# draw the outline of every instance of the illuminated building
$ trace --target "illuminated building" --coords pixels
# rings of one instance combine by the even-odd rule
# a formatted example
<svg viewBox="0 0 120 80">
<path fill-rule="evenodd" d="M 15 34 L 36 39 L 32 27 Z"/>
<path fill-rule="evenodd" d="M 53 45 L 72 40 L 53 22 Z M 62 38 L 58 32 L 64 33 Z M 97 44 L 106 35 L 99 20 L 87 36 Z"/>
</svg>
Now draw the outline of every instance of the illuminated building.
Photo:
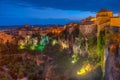
<svg viewBox="0 0 120 80">
<path fill-rule="evenodd" d="M 120 26 L 120 18 L 118 14 L 118 16 L 114 16 L 112 12 L 113 11 L 110 11 L 106 9 L 103 9 L 99 11 L 96 15 L 97 20 L 98 32 L 98 36 L 100 32 L 100 31 L 105 30 L 106 30 L 106 28 L 114 27 L 118 27 L 119 28 Z M 118 29 L 118 30 L 119 30 L 119 29 Z"/>
<path fill-rule="evenodd" d="M 86 36 L 90 35 L 91 34 L 96 34 L 97 32 L 97 27 L 96 18 L 92 17 L 89 17 L 85 19 L 80 22 L 79 29 L 82 34 Z"/>
<path fill-rule="evenodd" d="M 40 30 L 41 31 L 39 27 L 31 27 L 27 25 L 23 26 L 25 27 L 18 28 L 18 36 L 21 36 L 25 38 L 26 36 L 31 35 L 40 34 Z"/>
<path fill-rule="evenodd" d="M 9 43 L 14 44 L 15 44 L 15 37 L 13 35 L 5 33 L 6 32 L 0 32 L 0 43 L 3 44 Z"/>
</svg>

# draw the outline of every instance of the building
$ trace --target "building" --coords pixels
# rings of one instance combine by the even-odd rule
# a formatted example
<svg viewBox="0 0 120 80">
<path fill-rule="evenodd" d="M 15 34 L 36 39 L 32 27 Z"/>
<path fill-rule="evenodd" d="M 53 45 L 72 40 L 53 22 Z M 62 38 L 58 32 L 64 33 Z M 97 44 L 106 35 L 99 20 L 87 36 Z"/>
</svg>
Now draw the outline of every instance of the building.
<svg viewBox="0 0 120 80">
<path fill-rule="evenodd" d="M 5 33 L 7 32 L 2 31 L 1 33 L 0 31 L 0 44 L 8 44 L 6 43 L 14 44 L 15 42 L 15 37 L 13 35 L 9 34 Z"/>
<path fill-rule="evenodd" d="M 114 16 L 112 12 L 112 11 L 105 9 L 103 9 L 99 11 L 96 15 L 97 22 L 98 30 L 97 32 L 99 36 L 100 31 L 104 30 L 108 30 L 112 27 L 113 27 L 116 28 L 114 27 L 118 28 L 119 31 L 120 25 L 120 16 L 118 15 L 119 16 Z"/>
<path fill-rule="evenodd" d="M 85 36 L 89 36 L 91 34 L 96 34 L 97 32 L 97 27 L 96 18 L 93 17 L 89 17 L 85 19 L 80 22 L 79 29 L 81 33 Z"/>
<path fill-rule="evenodd" d="M 40 34 L 41 30 L 39 27 L 31 27 L 28 25 L 23 26 L 25 27 L 19 28 L 18 29 L 18 36 L 20 36 L 24 38 L 29 35 Z"/>
</svg>

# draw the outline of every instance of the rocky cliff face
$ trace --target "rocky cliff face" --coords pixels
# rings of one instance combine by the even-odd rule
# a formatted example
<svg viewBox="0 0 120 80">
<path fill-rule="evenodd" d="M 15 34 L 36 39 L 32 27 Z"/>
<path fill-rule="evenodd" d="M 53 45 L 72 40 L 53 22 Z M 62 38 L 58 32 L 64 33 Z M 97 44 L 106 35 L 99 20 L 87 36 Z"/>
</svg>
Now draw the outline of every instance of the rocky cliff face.
<svg viewBox="0 0 120 80">
<path fill-rule="evenodd" d="M 106 61 L 106 71 L 105 80 L 120 80 L 120 43 L 119 45 L 117 44 L 113 43 L 109 45 L 108 50 L 108 55 Z"/>
</svg>

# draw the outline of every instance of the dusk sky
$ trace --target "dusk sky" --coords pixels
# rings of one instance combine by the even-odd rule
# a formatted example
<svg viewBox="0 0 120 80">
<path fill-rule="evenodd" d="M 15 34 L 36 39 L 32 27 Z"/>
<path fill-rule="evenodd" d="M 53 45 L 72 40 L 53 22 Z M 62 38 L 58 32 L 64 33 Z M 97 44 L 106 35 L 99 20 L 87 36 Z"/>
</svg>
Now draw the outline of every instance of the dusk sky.
<svg viewBox="0 0 120 80">
<path fill-rule="evenodd" d="M 115 13 L 120 13 L 120 0 L 0 0 L 0 26 L 7 25 L 15 25 L 30 24 L 32 25 L 37 24 L 65 24 L 72 21 L 77 21 L 79 22 L 80 20 L 89 16 L 95 16 L 98 11 L 103 8 L 105 8 L 114 12 Z"/>
</svg>

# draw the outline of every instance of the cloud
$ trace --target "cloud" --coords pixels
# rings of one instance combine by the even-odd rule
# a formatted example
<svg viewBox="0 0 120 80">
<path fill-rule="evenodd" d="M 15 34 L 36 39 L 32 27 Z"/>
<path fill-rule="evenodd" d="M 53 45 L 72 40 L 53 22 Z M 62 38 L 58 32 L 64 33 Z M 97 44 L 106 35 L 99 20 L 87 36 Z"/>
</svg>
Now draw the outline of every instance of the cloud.
<svg viewBox="0 0 120 80">
<path fill-rule="evenodd" d="M 7 26 L 12 25 L 21 25 L 25 24 L 38 25 L 52 24 L 62 24 L 62 25 L 66 24 L 70 22 L 78 22 L 81 20 L 76 20 L 62 19 L 41 19 L 27 18 L 24 19 L 20 18 L 2 18 L 1 17 L 2 21 L 0 24 L 0 29 L 2 25 L 3 26 L 9 25 Z M 12 20 L 11 21 L 11 19 L 12 19 Z"/>
<path fill-rule="evenodd" d="M 59 9 L 64 10 L 72 10 L 87 11 L 96 12 L 100 10 L 102 8 L 106 8 L 115 12 L 120 12 L 120 4 L 119 0 L 13 0 L 13 2 L 19 4 L 19 6 L 27 7 L 27 6 L 31 7 L 29 6 L 40 9 L 47 8 Z"/>
<path fill-rule="evenodd" d="M 106 8 L 114 12 L 115 13 L 119 13 L 120 11 L 120 4 L 119 0 L 0 0 L 0 17 L 3 22 L 1 23 L 8 24 L 22 24 L 26 23 L 37 24 L 41 23 L 45 24 L 50 22 L 51 23 L 66 23 L 72 20 L 74 21 L 78 20 L 77 21 L 83 18 L 90 16 L 95 16 L 96 12 L 103 8 Z M 29 18 L 31 19 L 26 19 Z"/>
</svg>

